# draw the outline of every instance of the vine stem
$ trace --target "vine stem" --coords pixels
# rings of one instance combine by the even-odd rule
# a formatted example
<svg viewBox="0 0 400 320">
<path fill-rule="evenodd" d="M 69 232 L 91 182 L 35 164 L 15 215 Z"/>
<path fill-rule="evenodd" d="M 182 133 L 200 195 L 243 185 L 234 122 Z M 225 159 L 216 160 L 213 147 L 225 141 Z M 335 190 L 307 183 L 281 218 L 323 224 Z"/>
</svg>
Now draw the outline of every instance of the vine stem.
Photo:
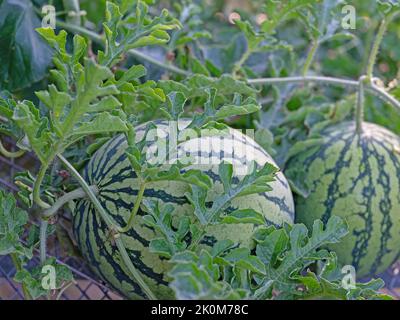
<svg viewBox="0 0 400 320">
<path fill-rule="evenodd" d="M 140 205 L 142 201 L 144 193 L 146 187 L 146 183 L 142 182 L 144 183 L 141 183 L 140 188 L 138 194 L 136 198 L 135 204 L 126 226 L 122 228 L 120 232 L 123 233 L 127 232 L 128 230 L 132 228 L 134 220 L 134 218 L 136 215 L 140 207 Z"/>
<path fill-rule="evenodd" d="M 250 79 L 246 82 L 249 84 L 275 84 L 298 83 L 312 82 L 327 83 L 334 84 L 347 87 L 353 87 L 358 89 L 359 85 L 359 81 L 351 80 L 320 76 L 293 76 L 295 77 L 272 78 L 268 78 Z M 386 101 L 396 107 L 400 109 L 400 102 L 386 91 L 382 88 L 374 84 L 374 79 L 377 79 L 372 77 L 372 82 L 364 89 L 367 89 L 376 96 Z"/>
<path fill-rule="evenodd" d="M 376 92 L 376 94 L 394 106 L 400 109 L 400 102 L 386 91 L 384 88 L 382 88 L 376 85 L 375 84 L 374 82 L 376 78 L 372 78 L 372 80 L 370 86 L 371 89 Z"/>
<path fill-rule="evenodd" d="M 8 158 L 17 158 L 22 156 L 26 152 L 23 150 L 19 150 L 14 152 L 10 151 L 7 150 L 2 143 L 0 139 L 0 154 L 1 154 Z"/>
<path fill-rule="evenodd" d="M 372 46 L 370 55 L 368 60 L 366 72 L 367 77 L 371 79 L 373 75 L 373 71 L 381 43 L 388 27 L 389 23 L 400 13 L 395 11 L 383 19 L 380 25 L 374 41 Z"/>
<path fill-rule="evenodd" d="M 306 76 L 313 61 L 317 50 L 319 46 L 319 42 L 318 40 L 314 40 L 312 41 L 312 45 L 310 48 L 302 70 L 302 75 L 305 76 Z"/>
<path fill-rule="evenodd" d="M 357 98 L 356 117 L 356 121 L 355 119 L 356 125 L 356 132 L 359 136 L 362 132 L 362 125 L 364 118 L 364 107 L 365 99 L 364 86 L 367 79 L 370 79 L 365 75 L 364 75 L 360 77 L 359 82 L 359 86 Z"/>
<path fill-rule="evenodd" d="M 21 263 L 16 253 L 11 253 L 10 255 L 17 272 L 22 271 L 22 268 Z M 22 289 L 25 300 L 32 300 L 32 297 L 25 283 L 22 283 Z"/>
<path fill-rule="evenodd" d="M 40 187 L 43 181 L 46 172 L 48 167 L 48 164 L 44 163 L 46 164 L 42 164 L 39 171 L 34 183 L 33 190 L 33 201 L 43 209 L 49 209 L 51 206 L 47 203 L 42 200 L 40 196 Z"/>
<path fill-rule="evenodd" d="M 40 225 L 40 261 L 42 265 L 45 263 L 47 255 L 47 236 L 48 220 L 46 219 L 42 219 Z"/>
<path fill-rule="evenodd" d="M 47 218 L 52 216 L 62 207 L 67 203 L 70 201 L 77 199 L 83 198 L 87 196 L 86 192 L 81 188 L 77 189 L 65 194 L 59 198 L 57 200 L 50 208 L 46 210 L 42 213 L 42 217 L 46 217 Z M 98 193 L 98 188 L 95 186 L 90 186 L 90 187 L 92 191 L 96 196 Z"/>
<path fill-rule="evenodd" d="M 242 56 L 238 62 L 234 65 L 232 73 L 233 77 L 235 77 L 236 78 L 239 71 L 242 66 L 248 59 L 252 53 L 252 51 L 248 49 L 247 49 Z"/>
<path fill-rule="evenodd" d="M 120 235 L 119 235 L 114 238 L 118 249 L 124 262 L 131 273 L 142 289 L 150 300 L 154 300 L 158 299 L 156 297 L 148 286 L 144 281 L 141 276 L 136 269 L 131 260 L 128 254 L 121 238 Z"/>
<path fill-rule="evenodd" d="M 345 86 L 358 87 L 359 82 L 354 80 L 350 80 L 331 77 L 319 76 L 294 76 L 290 77 L 286 77 L 266 78 L 248 79 L 247 82 L 249 84 L 266 84 L 293 83 L 316 82 L 320 82 L 340 85 Z"/>
<path fill-rule="evenodd" d="M 114 233 L 114 239 L 120 254 L 127 268 L 148 298 L 152 300 L 156 300 L 156 297 L 148 286 L 143 279 L 133 264 L 128 254 L 120 236 L 120 233 L 123 229 L 118 226 L 112 219 L 105 210 L 99 201 L 96 197 L 96 195 L 92 192 L 91 188 L 77 171 L 63 156 L 59 154 L 58 157 L 61 161 L 75 178 L 84 190 L 103 219 L 112 233 Z"/>
<path fill-rule="evenodd" d="M 61 161 L 63 163 L 78 182 L 89 198 L 107 225 L 108 227 L 112 227 L 116 231 L 120 232 L 121 230 L 105 210 L 90 187 L 83 178 L 78 172 L 72 165 L 69 161 L 65 159 L 62 155 L 58 154 L 57 156 Z"/>
</svg>

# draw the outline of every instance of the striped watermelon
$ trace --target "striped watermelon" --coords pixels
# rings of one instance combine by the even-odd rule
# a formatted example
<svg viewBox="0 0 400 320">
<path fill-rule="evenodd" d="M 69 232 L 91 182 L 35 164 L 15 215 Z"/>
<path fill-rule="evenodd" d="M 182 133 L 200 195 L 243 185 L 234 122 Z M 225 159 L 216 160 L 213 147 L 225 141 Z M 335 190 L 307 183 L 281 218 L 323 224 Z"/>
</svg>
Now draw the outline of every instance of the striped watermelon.
<svg viewBox="0 0 400 320">
<path fill-rule="evenodd" d="M 99 201 L 112 217 L 122 226 L 126 224 L 138 192 L 135 174 L 125 154 L 127 144 L 124 136 L 120 135 L 112 139 L 96 152 L 84 171 L 84 177 L 89 184 L 99 186 Z M 74 215 L 74 233 L 81 251 L 97 274 L 117 290 L 127 297 L 136 299 L 145 297 L 143 292 L 131 277 L 121 259 L 116 247 L 108 238 L 108 230 L 91 203 L 87 200 L 79 200 Z M 195 161 L 206 159 L 210 156 L 219 163 L 223 159 L 234 163 L 234 170 L 244 163 L 255 160 L 260 166 L 267 162 L 275 164 L 271 157 L 251 139 L 234 129 L 230 129 L 228 135 L 220 136 L 213 136 L 191 139 L 180 145 L 179 152 L 185 152 L 191 155 Z M 156 232 L 144 224 L 143 219 L 144 212 L 138 212 L 133 229 L 121 236 L 133 263 L 149 286 L 158 298 L 172 298 L 173 294 L 168 285 L 167 272 L 171 269 L 168 261 L 149 251 L 149 241 L 157 237 Z M 262 194 L 245 196 L 233 201 L 230 210 L 238 208 L 252 208 L 264 214 L 267 223 L 279 225 L 284 222 L 292 223 L 294 218 L 294 204 L 288 182 L 280 171 L 276 176 L 276 180 L 271 184 L 273 191 Z M 175 205 L 174 220 L 175 225 L 181 215 L 190 215 L 195 222 L 193 210 L 184 195 L 189 189 L 183 182 L 159 182 L 149 185 L 144 195 L 146 199 L 155 199 L 162 203 Z M 244 246 L 252 246 L 251 237 L 255 227 L 252 223 L 209 226 L 202 245 L 212 245 L 216 240 L 229 239 Z M 193 165 L 191 168 L 202 168 L 215 182 L 215 189 L 211 196 L 223 190 L 217 170 L 218 165 Z M 141 139 L 145 131 L 143 125 L 137 129 L 137 139 Z M 166 132 L 167 125 L 162 121 L 157 124 L 159 130 Z M 203 147 L 211 142 L 210 148 L 202 149 L 202 154 L 198 153 L 199 142 Z M 252 145 L 254 152 L 246 152 L 245 145 Z M 183 127 L 189 122 L 183 121 L 179 124 Z M 236 177 L 240 178 L 239 173 L 235 172 Z M 224 142 L 222 147 L 220 141 Z"/>
<path fill-rule="evenodd" d="M 295 197 L 296 209 L 296 219 L 310 227 L 315 219 L 322 219 L 325 223 L 332 214 L 345 218 L 349 224 L 350 232 L 339 244 L 331 245 L 331 249 L 335 250 L 341 263 L 354 266 L 359 277 L 374 275 L 383 271 L 395 261 L 400 251 L 400 139 L 396 135 L 382 127 L 374 124 L 364 123 L 360 134 L 356 133 L 354 122 L 348 122 L 338 126 L 332 127 L 323 132 L 323 144 L 306 149 L 290 158 L 287 163 L 285 173 L 289 179 L 300 181 L 309 193 L 306 198 L 299 195 Z"/>
</svg>

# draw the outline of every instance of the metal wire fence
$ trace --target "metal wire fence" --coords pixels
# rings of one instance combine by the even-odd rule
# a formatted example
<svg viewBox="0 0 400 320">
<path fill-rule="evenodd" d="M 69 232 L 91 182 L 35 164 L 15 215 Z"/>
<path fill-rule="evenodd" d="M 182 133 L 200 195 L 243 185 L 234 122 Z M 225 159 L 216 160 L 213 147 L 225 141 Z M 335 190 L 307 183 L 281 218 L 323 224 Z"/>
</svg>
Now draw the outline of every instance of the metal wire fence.
<svg viewBox="0 0 400 320">
<path fill-rule="evenodd" d="M 99 300 L 122 299 L 122 297 L 112 291 L 91 272 L 89 267 L 83 259 L 66 254 L 55 236 L 49 238 L 49 255 L 57 257 L 57 261 L 66 265 L 70 268 L 74 276 L 74 283 L 65 290 L 61 295 L 61 299 L 72 300 Z M 32 155 L 29 154 L 17 160 L 4 158 L 0 156 L 0 189 L 4 189 L 16 193 L 18 189 L 13 182 L 14 173 L 30 169 L 34 169 L 38 165 Z M 21 286 L 13 280 L 16 271 L 11 260 L 11 256 L 0 256 L 0 300 L 14 300 L 23 299 Z M 386 287 L 383 291 L 400 300 L 400 261 L 396 263 L 384 273 L 379 276 L 385 281 Z M 38 266 L 39 260 L 36 254 L 30 263 Z M 10 145 L 7 147 L 11 148 L 14 146 Z"/>
</svg>

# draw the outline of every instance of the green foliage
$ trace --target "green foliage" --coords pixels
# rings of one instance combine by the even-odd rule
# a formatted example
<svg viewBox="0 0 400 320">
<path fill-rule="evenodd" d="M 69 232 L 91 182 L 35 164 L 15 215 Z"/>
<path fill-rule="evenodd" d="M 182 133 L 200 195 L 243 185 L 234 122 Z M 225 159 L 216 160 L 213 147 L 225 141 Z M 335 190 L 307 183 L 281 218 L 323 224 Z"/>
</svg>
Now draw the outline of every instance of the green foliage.
<svg viewBox="0 0 400 320">
<path fill-rule="evenodd" d="M 47 69 L 51 63 L 51 49 L 43 42 L 35 31 L 35 28 L 39 26 L 40 22 L 34 11 L 33 7 L 30 1 L 19 0 L 15 1 L 5 0 L 0 0 L 0 43 L 2 44 L 0 50 L 0 91 L 4 89 L 12 91 L 28 87 L 42 79 L 46 76 Z"/>
<path fill-rule="evenodd" d="M 126 5 L 119 6 L 111 2 L 106 2 L 106 21 L 103 25 L 107 40 L 105 52 L 99 52 L 99 63 L 103 65 L 111 67 L 121 59 L 121 54 L 131 49 L 152 45 L 159 45 L 167 43 L 170 37 L 167 31 L 180 27 L 179 21 L 171 17 L 167 10 L 163 10 L 160 16 L 151 19 L 147 16 L 148 10 L 148 6 L 142 1 L 136 1 L 136 12 L 127 12 L 129 1 L 125 1 Z"/>
<path fill-rule="evenodd" d="M 43 266 L 36 266 L 30 271 L 24 269 L 19 271 L 15 275 L 14 280 L 19 283 L 23 284 L 28 290 L 30 294 L 33 299 L 37 299 L 43 297 L 49 297 L 51 293 L 51 290 L 58 290 L 63 288 L 70 283 L 73 279 L 72 274 L 70 270 L 67 266 L 57 263 L 55 258 L 48 258 L 44 263 Z M 50 268 L 53 268 L 55 277 L 55 286 L 51 289 L 45 289 L 46 285 L 50 285 L 52 281 L 47 278 L 52 274 L 45 270 L 50 270 Z M 48 268 L 43 270 L 43 267 Z"/>
<path fill-rule="evenodd" d="M 28 214 L 16 206 L 15 198 L 10 194 L 8 194 L 0 190 L 0 255 L 4 255 L 12 253 L 20 254 L 24 256 L 32 257 L 32 252 L 29 248 L 25 247 L 20 238 L 21 238 L 24 230 L 24 226 L 28 223 Z"/>
<path fill-rule="evenodd" d="M 246 248 L 234 248 L 233 243 L 217 243 L 212 252 L 201 250 L 198 254 L 191 251 L 185 251 L 175 254 L 171 260 L 174 266 L 170 274 L 173 279 L 171 285 L 179 299 L 314 299 L 347 299 L 351 300 L 362 299 L 386 299 L 390 297 L 376 292 L 384 285 L 381 280 L 372 281 L 368 283 L 356 284 L 353 288 L 345 289 L 342 284 L 343 275 L 338 267 L 335 254 L 322 249 L 318 250 L 329 243 L 337 243 L 347 232 L 347 227 L 344 221 L 337 217 L 332 217 L 324 228 L 321 221 L 315 221 L 313 229 L 309 236 L 305 225 L 299 224 L 278 229 L 273 226 L 259 228 L 254 237 L 257 244 L 255 256 Z M 313 272 L 309 269 L 318 263 L 320 272 Z"/>
<path fill-rule="evenodd" d="M 274 176 L 278 169 L 267 162 L 259 171 L 254 162 L 250 166 L 252 171 L 237 183 L 233 183 L 233 166 L 229 163 L 221 163 L 219 166 L 219 172 L 224 188 L 224 193 L 216 198 L 210 208 L 206 207 L 207 190 L 192 185 L 189 193 L 185 194 L 195 209 L 195 214 L 201 223 L 205 225 L 212 223 L 219 223 L 221 213 L 230 203 L 234 199 L 245 195 L 261 193 L 272 190 L 268 183 L 274 181 Z M 243 218 L 240 218 L 243 213 L 234 212 L 234 217 L 229 221 L 232 222 L 243 223 Z M 258 220 L 263 218 L 257 213 L 251 212 L 251 218 Z"/>
<path fill-rule="evenodd" d="M 43 266 L 49 267 L 50 266 L 54 268 L 56 278 L 55 279 L 56 287 L 52 289 L 59 289 L 72 280 L 72 274 L 69 268 L 56 262 L 55 258 L 51 258 L 47 260 L 41 265 L 35 267 L 31 270 L 26 267 L 27 263 L 33 258 L 34 250 L 38 244 L 38 229 L 34 226 L 30 226 L 30 231 L 25 241 L 22 240 L 25 228 L 28 223 L 28 216 L 27 212 L 17 207 L 15 198 L 12 194 L 8 194 L 0 190 L 0 255 L 11 255 L 16 266 L 17 271 L 14 277 L 15 281 L 23 284 L 24 289 L 28 292 L 33 299 L 49 295 L 51 289 L 45 289 L 41 283 L 47 274 L 42 271 Z"/>
<path fill-rule="evenodd" d="M 88 11 L 80 26 L 67 25 L 72 19 L 61 13 L 56 19 L 67 20 L 65 26 L 74 32 L 89 30 L 81 35 L 68 36 L 67 32 L 41 28 L 33 31 L 40 24 L 31 2 L 0 0 L 0 129 L 0 133 L 12 137 L 21 149 L 33 151 L 45 170 L 42 179 L 26 171 L 15 176 L 21 201 L 30 208 L 36 203 L 31 192 L 39 185 L 39 196 L 49 204 L 75 185 L 56 176 L 57 167 L 56 156 L 62 154 L 81 168 L 92 154 L 116 133 L 124 133 L 128 142 L 127 157 L 143 188 L 155 181 L 178 181 L 188 185 L 187 197 L 200 224 L 194 224 L 186 218 L 181 219 L 177 227 L 173 227 L 173 208 L 145 200 L 138 202 L 146 213 L 145 223 L 163 236 L 150 242 L 150 250 L 173 263 L 171 287 L 181 299 L 300 299 L 323 298 L 350 299 L 386 299 L 376 292 L 384 285 L 379 279 L 345 290 L 341 284 L 342 277 L 335 253 L 324 249 L 327 244 L 337 243 L 346 233 L 344 222 L 337 218 L 330 219 L 325 227 L 318 219 L 309 233 L 303 225 L 277 227 L 267 225 L 262 213 L 247 209 L 225 212 L 233 200 L 245 195 L 268 192 L 278 169 L 270 165 L 252 169 L 242 180 L 235 179 L 232 164 L 222 163 L 218 171 L 224 189 L 209 202 L 212 180 L 200 170 L 187 170 L 188 164 L 177 163 L 167 166 L 149 163 L 146 158 L 146 140 L 136 141 L 135 126 L 149 120 L 160 118 L 177 121 L 190 117 L 189 129 L 209 128 L 221 135 L 227 123 L 235 127 L 257 127 L 256 140 L 283 166 L 288 158 L 304 149 L 318 147 L 321 142 L 321 132 L 329 126 L 353 117 L 355 97 L 343 89 L 282 84 L 249 85 L 248 78 L 280 77 L 316 73 L 357 79 L 364 71 L 374 33 L 382 18 L 391 18 L 399 12 L 399 5 L 392 1 L 353 1 L 358 13 L 357 30 L 346 31 L 341 26 L 343 1 L 313 0 L 256 1 L 243 4 L 244 8 L 233 8 L 218 1 L 173 1 L 168 11 L 147 7 L 154 1 L 81 1 L 81 9 Z M 18 269 L 16 277 L 33 298 L 48 296 L 49 292 L 43 289 L 41 266 L 26 271 L 25 266 L 38 244 L 37 228 L 32 227 L 26 243 L 21 240 L 28 221 L 27 213 L 17 208 L 14 197 L 0 191 L 0 254 L 12 254 Z M 252 251 L 229 241 L 218 242 L 209 250 L 198 246 L 209 224 L 231 224 L 251 223 L 259 227 L 254 239 L 256 246 Z M 398 25 L 394 22 L 383 42 L 375 74 L 389 81 L 396 77 L 397 62 L 400 58 L 395 31 Z M 398 115 L 386 104 L 366 97 L 366 119 L 383 125 L 400 133 Z M 55 267 L 58 274 L 56 289 L 61 290 L 73 279 L 68 270 L 51 258 L 46 263 Z M 307 196 L 304 173 L 298 172 L 298 181 L 294 191 Z M 400 96 L 397 82 L 389 86 L 396 99 Z M 46 76 L 52 57 L 53 66 L 45 80 L 32 88 L 28 88 Z M 228 17 L 232 11 L 237 11 L 241 18 L 229 22 Z M 52 171 L 46 174 L 46 169 L 54 164 Z M 267 19 L 257 20 L 263 12 Z M 155 129 L 151 123 L 146 130 Z"/>
</svg>

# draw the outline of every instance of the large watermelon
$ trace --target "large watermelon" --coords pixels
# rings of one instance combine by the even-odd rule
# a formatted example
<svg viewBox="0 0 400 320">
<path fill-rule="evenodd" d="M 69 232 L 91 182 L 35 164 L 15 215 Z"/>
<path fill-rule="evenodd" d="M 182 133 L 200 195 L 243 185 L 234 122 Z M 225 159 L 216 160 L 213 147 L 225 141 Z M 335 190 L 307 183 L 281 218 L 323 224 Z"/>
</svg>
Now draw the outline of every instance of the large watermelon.
<svg viewBox="0 0 400 320">
<path fill-rule="evenodd" d="M 111 216 L 122 226 L 126 224 L 138 192 L 135 172 L 133 172 L 125 153 L 127 146 L 124 134 L 112 139 L 96 152 L 84 171 L 84 177 L 89 184 L 99 187 L 98 199 Z M 74 219 L 74 232 L 81 251 L 95 271 L 103 279 L 128 298 L 144 298 L 144 293 L 132 278 L 121 259 L 116 247 L 108 237 L 108 230 L 89 200 L 80 200 L 77 204 Z M 210 199 L 217 193 L 223 191 L 217 169 L 221 160 L 228 160 L 234 164 L 235 175 L 239 178 L 238 168 L 254 160 L 261 166 L 267 162 L 274 164 L 272 158 L 250 138 L 235 130 L 229 128 L 228 135 L 197 138 L 187 141 L 179 146 L 179 152 L 190 154 L 195 162 L 212 157 L 214 164 L 195 165 L 188 168 L 202 168 L 216 183 Z M 133 263 L 151 289 L 158 298 L 172 298 L 173 294 L 168 285 L 167 271 L 171 269 L 168 261 L 149 251 L 149 241 L 159 236 L 154 230 L 146 226 L 143 221 L 144 212 L 139 212 L 135 219 L 134 228 L 121 236 Z M 267 193 L 245 196 L 233 201 L 231 210 L 237 208 L 252 208 L 263 214 L 270 224 L 280 225 L 284 222 L 292 223 L 294 218 L 294 205 L 292 195 L 287 181 L 280 171 L 276 176 L 276 180 L 271 184 L 273 191 Z M 174 218 L 175 225 L 181 215 L 188 215 L 195 221 L 193 210 L 184 195 L 188 190 L 188 184 L 172 182 L 159 182 L 149 185 L 144 195 L 146 199 L 155 199 L 165 204 L 169 203 L 175 205 Z M 255 227 L 251 224 L 229 224 L 209 226 L 202 245 L 212 245 L 216 240 L 229 239 L 243 246 L 252 246 L 251 237 Z M 159 122 L 158 128 L 163 135 L 168 131 L 165 122 Z M 137 128 L 137 139 L 143 139 L 145 125 Z M 253 152 L 246 152 L 245 146 L 253 146 Z M 187 122 L 181 121 L 181 127 L 187 126 Z M 199 145 L 203 147 L 199 155 Z"/>
<path fill-rule="evenodd" d="M 340 261 L 344 264 L 354 266 L 358 277 L 369 276 L 382 272 L 395 261 L 400 251 L 400 139 L 393 133 L 375 124 L 363 123 L 361 134 L 356 133 L 354 122 L 346 122 L 341 125 L 332 127 L 322 132 L 323 142 L 315 146 L 307 148 L 289 159 L 286 165 L 285 175 L 299 185 L 309 193 L 306 197 L 298 195 L 295 197 L 296 209 L 296 219 L 310 227 L 315 219 L 322 219 L 325 223 L 331 215 L 337 215 L 346 219 L 350 228 L 350 233 L 341 242 L 330 247 L 337 252 Z"/>
</svg>

